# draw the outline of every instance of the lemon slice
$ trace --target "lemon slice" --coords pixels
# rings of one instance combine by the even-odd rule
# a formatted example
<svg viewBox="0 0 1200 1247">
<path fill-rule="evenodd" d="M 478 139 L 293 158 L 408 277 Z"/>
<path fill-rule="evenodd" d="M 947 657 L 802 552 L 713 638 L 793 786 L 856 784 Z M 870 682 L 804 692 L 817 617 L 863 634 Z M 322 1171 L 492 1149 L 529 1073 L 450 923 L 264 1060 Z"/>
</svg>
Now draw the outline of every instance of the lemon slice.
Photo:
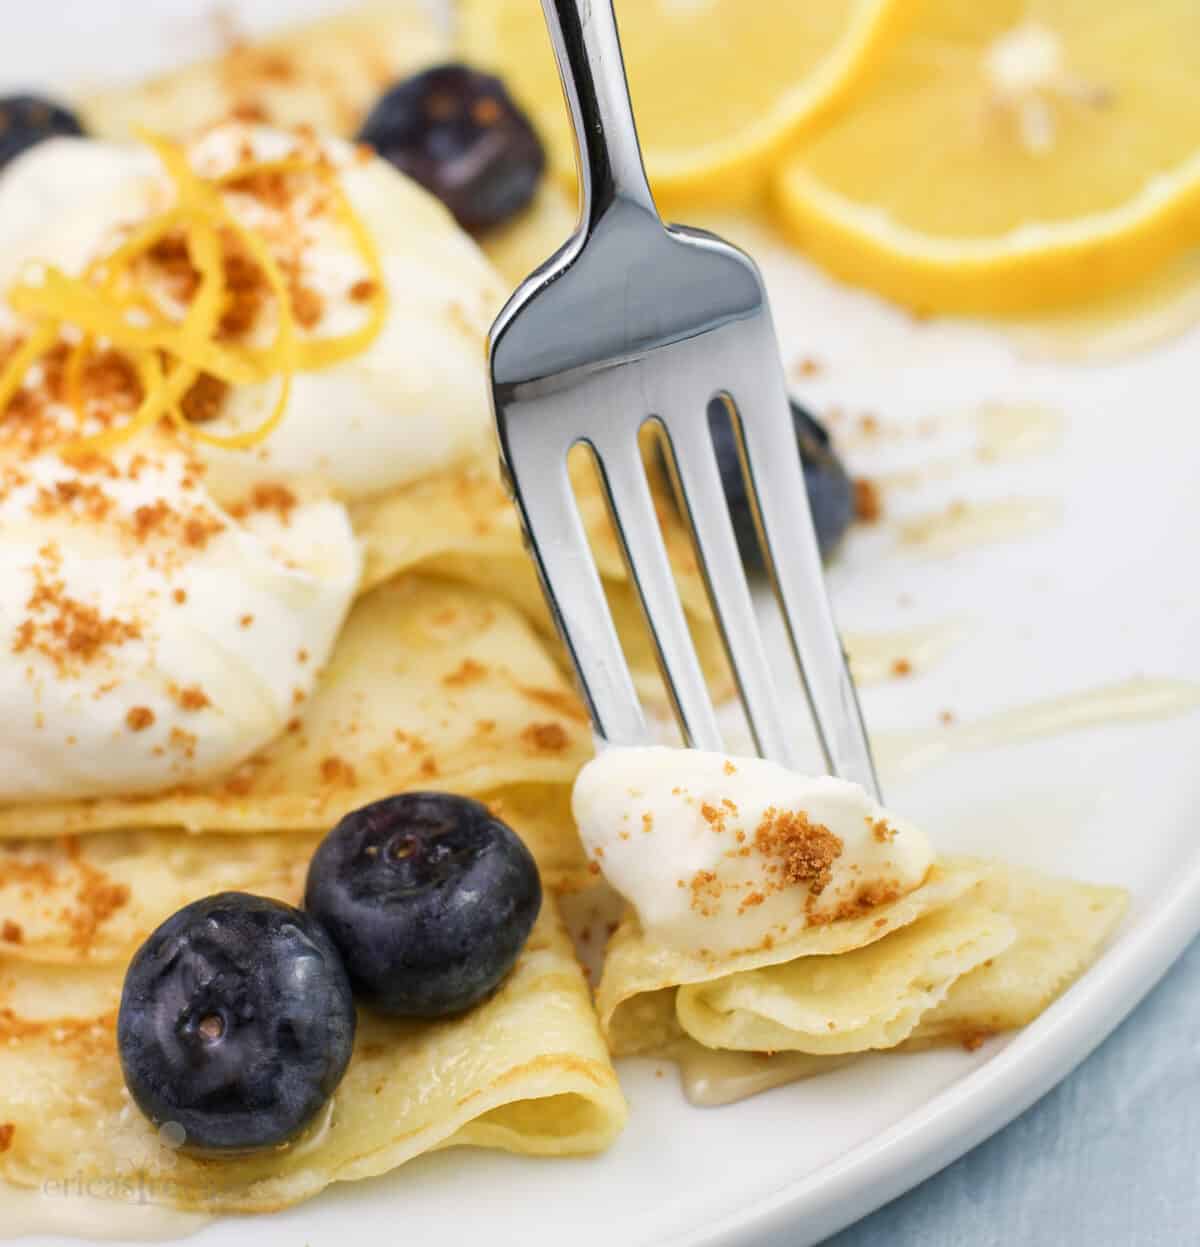
<svg viewBox="0 0 1200 1247">
<path fill-rule="evenodd" d="M 696 194 L 724 199 L 743 199 L 780 146 L 843 100 L 889 40 L 913 0 L 643 0 L 615 0 L 623 48 L 649 176 L 660 198 Z M 534 0 L 459 0 L 459 43 L 465 59 L 501 75 L 532 117 L 548 146 L 552 169 L 569 183 L 576 177 L 573 141 L 541 8 Z"/>
<path fill-rule="evenodd" d="M 1200 110 L 1197 106 L 1196 66 L 1200 63 L 1200 7 L 1192 0 L 1001 0 L 926 0 L 904 35 L 885 52 L 869 82 L 838 117 L 806 140 L 780 170 L 776 190 L 780 218 L 802 248 L 837 274 L 918 309 L 1009 313 L 1063 305 L 1127 287 L 1200 236 Z"/>
</svg>

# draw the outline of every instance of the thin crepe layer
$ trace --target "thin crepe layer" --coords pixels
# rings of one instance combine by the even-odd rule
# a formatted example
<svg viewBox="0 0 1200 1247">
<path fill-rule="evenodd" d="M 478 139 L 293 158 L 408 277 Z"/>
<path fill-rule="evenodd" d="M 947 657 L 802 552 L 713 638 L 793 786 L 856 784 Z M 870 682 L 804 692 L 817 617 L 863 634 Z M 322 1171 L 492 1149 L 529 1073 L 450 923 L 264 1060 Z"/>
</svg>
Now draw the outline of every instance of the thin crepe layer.
<svg viewBox="0 0 1200 1247">
<path fill-rule="evenodd" d="M 824 1057 L 894 1047 L 912 1033 L 923 1016 L 943 1001 L 956 981 L 1011 945 L 1017 934 L 1009 918 L 981 905 L 967 903 L 939 908 L 877 942 L 834 956 L 807 956 L 779 965 L 739 973 L 710 983 L 679 987 L 676 998 L 676 1016 L 685 1033 L 707 1047 L 754 1052 L 801 1052 Z"/>
<path fill-rule="evenodd" d="M 76 101 L 89 133 L 122 141 L 140 126 L 181 138 L 235 115 L 287 126 L 306 125 L 321 133 L 352 136 L 382 91 L 397 80 L 449 56 L 449 42 L 427 5 L 403 0 L 376 0 L 354 11 L 288 27 L 278 34 L 250 43 L 239 41 L 222 55 L 131 86 L 96 89 Z"/>
<path fill-rule="evenodd" d="M 541 641 L 514 608 L 470 587 L 419 577 L 402 577 L 379 587 L 356 605 L 311 701 L 299 709 L 293 727 L 229 777 L 210 785 L 153 796 L 0 807 L 0 838 L 22 838 L 114 830 L 177 828 L 196 831 L 327 831 L 343 814 L 366 803 L 404 790 L 437 789 L 484 797 L 519 787 L 513 807 L 531 822 L 529 841 L 550 875 L 583 871 L 583 856 L 571 821 L 560 817 L 576 772 L 592 753 L 591 733 L 576 697 Z"/>
<path fill-rule="evenodd" d="M 532 563 L 524 549 L 518 517 L 491 462 L 482 462 L 430 477 L 353 508 L 352 519 L 366 549 L 364 585 L 369 588 L 400 572 L 416 569 L 482 587 L 518 607 L 545 637 L 555 634 Z M 648 633 L 596 477 L 584 464 L 572 463 L 572 478 L 580 512 L 639 693 L 650 701 L 661 702 L 665 695 Z M 733 694 L 732 680 L 691 541 L 673 504 L 665 500 L 666 485 L 656 484 L 658 516 L 699 657 L 715 697 L 722 699 Z"/>
<path fill-rule="evenodd" d="M 748 1051 L 802 1051 L 820 1056 L 899 1046 L 916 1048 L 965 1041 L 1030 1023 L 1092 964 L 1124 913 L 1129 899 L 1124 889 L 1078 883 L 995 862 L 955 858 L 941 862 L 924 885 L 898 901 L 864 917 L 803 931 L 768 948 L 722 958 L 687 957 L 648 940 L 631 914 L 613 936 L 598 994 L 602 1025 L 616 1056 L 659 1049 L 683 1036 L 715 1048 Z"/>
<path fill-rule="evenodd" d="M 545 1157 L 595 1152 L 609 1145 L 625 1123 L 626 1107 L 592 1010 L 589 991 L 553 902 L 549 900 L 512 975 L 490 1000 L 460 1018 L 434 1023 L 395 1022 L 362 1011 L 353 1060 L 328 1112 L 307 1136 L 289 1148 L 233 1159 L 197 1159 L 177 1150 L 128 1102 L 115 1049 L 115 1014 L 123 975 L 119 967 L 67 968 L 0 960 L 0 1117 L 10 1128 L 0 1160 L 0 1179 L 27 1187 L 78 1176 L 118 1198 L 147 1194 L 153 1201 L 212 1212 L 273 1211 L 308 1199 L 333 1182 L 359 1180 L 386 1172 L 425 1152 L 468 1144 Z"/>
<path fill-rule="evenodd" d="M 242 890 L 296 904 L 302 896 L 309 860 L 321 836 L 314 833 L 195 833 L 144 830 L 17 841 L 0 841 L 0 957 L 56 964 L 124 963 L 138 946 L 167 917 L 190 902 L 224 890 Z M 481 794 L 481 798 L 520 835 L 539 861 L 545 886 L 559 892 L 587 881 L 573 834 L 567 787 L 527 785 Z"/>
<path fill-rule="evenodd" d="M 868 946 L 966 894 L 978 883 L 981 874 L 973 865 L 953 863 L 935 866 L 921 886 L 897 900 L 861 916 L 812 927 L 805 926 L 803 914 L 797 917 L 795 930 L 757 948 L 717 957 L 684 952 L 660 943 L 645 935 L 632 912 L 627 914 L 609 944 L 596 998 L 602 1025 L 615 1056 L 651 1051 L 684 1034 L 676 1013 L 676 991 L 681 986 L 715 982 L 740 973 L 791 962 L 800 957 L 832 957 Z"/>
<path fill-rule="evenodd" d="M 1006 914 L 1016 926 L 1017 938 L 1006 951 L 957 981 L 943 1002 L 924 1016 L 909 1043 L 914 1047 L 947 1042 L 974 1042 L 987 1034 L 1022 1027 L 1035 1019 L 1093 963 L 1127 911 L 1129 896 L 1123 888 L 1087 884 L 996 863 L 980 863 L 987 871 L 975 894 L 976 900 Z"/>
</svg>

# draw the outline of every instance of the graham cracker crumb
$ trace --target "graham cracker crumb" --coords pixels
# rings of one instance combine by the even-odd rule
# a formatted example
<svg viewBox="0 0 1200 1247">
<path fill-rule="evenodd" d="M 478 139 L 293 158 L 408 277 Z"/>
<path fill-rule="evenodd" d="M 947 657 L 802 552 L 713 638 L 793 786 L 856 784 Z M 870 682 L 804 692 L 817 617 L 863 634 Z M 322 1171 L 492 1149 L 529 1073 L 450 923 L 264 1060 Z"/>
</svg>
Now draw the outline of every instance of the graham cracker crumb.
<svg viewBox="0 0 1200 1247">
<path fill-rule="evenodd" d="M 867 819 L 875 840 L 880 843 L 890 843 L 895 837 L 897 833 L 884 819 L 875 820 Z"/>
<path fill-rule="evenodd" d="M 692 892 L 691 907 L 705 917 L 715 916 L 723 890 L 723 886 L 714 872 L 706 870 L 698 870 L 687 885 Z"/>
<path fill-rule="evenodd" d="M 291 516 L 299 501 L 292 490 L 280 483 L 264 483 L 256 486 L 248 498 L 230 507 L 230 514 L 239 519 L 245 519 L 252 513 L 274 512 L 286 526 L 290 522 Z"/>
<path fill-rule="evenodd" d="M 833 863 L 843 852 L 844 842 L 824 825 L 811 823 L 804 811 L 782 811 L 769 806 L 754 834 L 754 847 L 765 857 L 778 860 L 783 884 L 806 886 L 812 896 L 819 896 L 830 881 Z"/>
<path fill-rule="evenodd" d="M 27 616 L 18 626 L 11 651 L 16 654 L 32 651 L 40 653 L 52 661 L 60 674 L 66 674 L 78 663 L 90 663 L 106 650 L 142 638 L 141 625 L 135 621 L 103 616 L 96 608 L 70 597 L 57 573 L 61 565 L 61 556 L 56 546 L 48 545 L 39 550 L 40 562 L 34 569 L 35 586 L 26 604 Z"/>
<path fill-rule="evenodd" d="M 131 894 L 128 885 L 114 883 L 104 873 L 81 861 L 80 866 L 83 873 L 83 879 L 76 896 L 76 910 L 64 912 L 63 917 L 71 928 L 71 942 L 75 947 L 86 948 L 91 944 L 98 930 L 118 911 L 128 903 Z"/>
<path fill-rule="evenodd" d="M 209 423 L 219 416 L 230 387 L 228 383 L 207 373 L 202 373 L 184 395 L 180 404 L 183 415 L 190 423 L 197 424 Z"/>
<path fill-rule="evenodd" d="M 211 700 L 201 687 L 195 686 L 189 686 L 178 691 L 177 701 L 183 710 L 193 712 L 208 708 L 211 704 Z"/>
<path fill-rule="evenodd" d="M 875 482 L 867 478 L 856 478 L 853 483 L 854 495 L 854 515 L 859 522 L 870 525 L 878 523 L 883 517 L 883 505 L 881 491 Z"/>
</svg>

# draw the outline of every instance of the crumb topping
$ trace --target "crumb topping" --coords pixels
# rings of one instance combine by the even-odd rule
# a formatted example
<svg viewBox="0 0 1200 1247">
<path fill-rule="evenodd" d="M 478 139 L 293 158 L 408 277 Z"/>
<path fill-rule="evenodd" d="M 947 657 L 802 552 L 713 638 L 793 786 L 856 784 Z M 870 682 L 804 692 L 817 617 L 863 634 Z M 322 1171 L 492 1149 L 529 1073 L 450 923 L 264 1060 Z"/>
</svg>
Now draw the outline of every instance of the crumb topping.
<svg viewBox="0 0 1200 1247">
<path fill-rule="evenodd" d="M 231 388 L 228 383 L 207 373 L 201 373 L 197 379 L 185 393 L 180 404 L 183 415 L 191 424 L 206 424 L 218 419 Z"/>
<path fill-rule="evenodd" d="M 103 615 L 97 608 L 71 597 L 60 575 L 61 555 L 55 546 L 48 546 L 39 551 L 40 561 L 34 567 L 34 588 L 26 604 L 26 617 L 18 624 L 12 646 L 12 653 L 36 652 L 49 659 L 62 677 L 75 672 L 82 665 L 95 662 L 108 651 L 141 638 L 143 626 L 135 620 Z"/>
<path fill-rule="evenodd" d="M 188 687 L 172 690 L 178 705 L 185 711 L 196 712 L 211 706 L 211 701 L 207 693 L 199 686 L 193 685 Z"/>
<path fill-rule="evenodd" d="M 767 873 L 773 876 L 782 885 L 805 887 L 813 897 L 819 897 L 830 881 L 833 864 L 843 851 L 845 843 L 824 825 L 810 822 L 804 811 L 788 811 L 769 806 L 753 835 L 753 845 L 762 856 L 768 859 Z"/>
<path fill-rule="evenodd" d="M 895 829 L 890 826 L 885 819 L 867 820 L 876 843 L 889 843 L 893 841 L 897 833 Z"/>
<path fill-rule="evenodd" d="M 283 483 L 263 483 L 255 486 L 248 498 L 231 506 L 230 513 L 236 519 L 243 520 L 253 514 L 273 513 L 286 525 L 290 523 L 293 512 L 299 504 L 299 500 L 294 492 Z"/>
<path fill-rule="evenodd" d="M 75 900 L 75 907 L 66 911 L 61 915 L 70 928 L 72 946 L 85 949 L 91 945 L 99 929 L 129 902 L 131 894 L 128 885 L 115 883 L 101 871 L 86 862 L 79 861 L 75 864 L 81 870 L 82 878 Z"/>
<path fill-rule="evenodd" d="M 867 478 L 856 478 L 853 483 L 854 515 L 859 522 L 870 525 L 878 523 L 883 517 L 883 504 L 881 491 L 875 482 Z"/>
</svg>

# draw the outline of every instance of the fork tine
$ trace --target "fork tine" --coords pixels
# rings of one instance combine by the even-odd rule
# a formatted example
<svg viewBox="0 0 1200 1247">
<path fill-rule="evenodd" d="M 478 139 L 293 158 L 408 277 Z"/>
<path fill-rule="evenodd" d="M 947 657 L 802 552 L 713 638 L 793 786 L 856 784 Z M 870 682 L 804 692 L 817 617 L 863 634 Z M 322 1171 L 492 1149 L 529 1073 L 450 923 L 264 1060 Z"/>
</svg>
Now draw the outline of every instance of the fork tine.
<svg viewBox="0 0 1200 1247">
<path fill-rule="evenodd" d="M 761 630 L 729 514 L 714 447 L 706 423 L 697 435 L 694 423 L 690 421 L 670 440 L 684 502 L 696 541 L 699 560 L 756 745 L 763 756 L 786 765 L 794 762 L 793 742 L 781 714 L 770 663 L 762 641 Z"/>
<path fill-rule="evenodd" d="M 723 742 L 705 677 L 697 656 L 673 576 L 636 438 L 625 438 L 610 449 L 597 447 L 597 458 L 613 522 L 644 611 L 665 683 L 687 745 L 696 749 L 721 750 Z"/>
<path fill-rule="evenodd" d="M 543 455 L 536 458 L 508 448 L 503 458 L 512 498 L 522 517 L 529 546 L 555 626 L 573 662 L 597 734 L 606 741 L 624 745 L 650 744 L 650 734 L 583 526 L 569 478 L 565 453 L 547 471 Z M 522 480 L 517 464 L 532 462 L 538 466 L 527 483 Z"/>
<path fill-rule="evenodd" d="M 745 347 L 725 386 L 738 413 L 752 489 L 762 529 L 767 565 L 782 606 L 790 642 L 798 664 L 827 765 L 833 774 L 858 783 L 878 799 L 879 787 L 861 711 L 824 584 L 824 574 L 788 405 L 787 388 L 769 316 Z"/>
</svg>

